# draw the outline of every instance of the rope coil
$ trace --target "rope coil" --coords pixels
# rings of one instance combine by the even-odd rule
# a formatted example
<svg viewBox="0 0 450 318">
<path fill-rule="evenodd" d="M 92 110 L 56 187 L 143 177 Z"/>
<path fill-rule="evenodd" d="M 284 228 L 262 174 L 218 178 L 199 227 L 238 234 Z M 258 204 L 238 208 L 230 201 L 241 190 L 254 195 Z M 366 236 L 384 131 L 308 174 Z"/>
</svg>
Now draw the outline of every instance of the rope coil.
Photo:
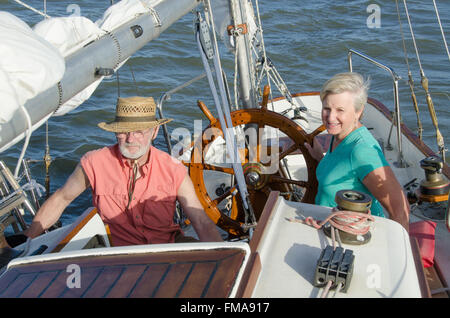
<svg viewBox="0 0 450 318">
<path fill-rule="evenodd" d="M 333 208 L 331 214 L 322 221 L 318 221 L 311 217 L 306 217 L 305 220 L 290 219 L 291 222 L 296 222 L 305 224 L 313 227 L 317 229 L 322 228 L 325 224 L 329 222 L 331 226 L 332 226 L 342 231 L 355 235 L 364 235 L 369 231 L 371 226 L 371 222 L 374 222 L 375 220 L 370 211 L 367 213 L 353 212 L 355 211 L 338 210 L 337 208 Z"/>
</svg>

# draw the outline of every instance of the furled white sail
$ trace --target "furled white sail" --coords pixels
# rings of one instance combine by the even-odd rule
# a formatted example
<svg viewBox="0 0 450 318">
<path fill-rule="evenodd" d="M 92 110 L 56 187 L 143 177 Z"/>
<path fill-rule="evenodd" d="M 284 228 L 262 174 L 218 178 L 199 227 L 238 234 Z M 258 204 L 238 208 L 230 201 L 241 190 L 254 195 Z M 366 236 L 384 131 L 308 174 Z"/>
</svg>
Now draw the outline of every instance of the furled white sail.
<svg viewBox="0 0 450 318">
<path fill-rule="evenodd" d="M 163 0 L 148 0 L 144 1 L 140 0 L 123 0 L 108 8 L 105 12 L 102 18 L 96 21 L 96 24 L 102 29 L 106 31 L 111 31 L 125 23 L 133 19 L 142 14 L 150 12 L 154 6 L 161 2 Z"/>
<path fill-rule="evenodd" d="M 5 123 L 10 121 L 18 108 L 34 97 L 60 81 L 64 74 L 65 68 L 65 64 L 64 59 L 55 47 L 34 32 L 28 25 L 18 18 L 11 14 L 6 12 L 0 12 L 0 57 L 0 100 L 2 100 L 2 106 L 0 112 L 0 123 Z"/>
<path fill-rule="evenodd" d="M 43 20 L 34 26 L 33 30 L 57 48 L 61 54 L 65 57 L 82 47 L 102 34 L 102 30 L 93 22 L 87 18 L 79 16 L 72 16 L 68 17 L 57 17 Z"/>
<path fill-rule="evenodd" d="M 146 1 L 136 0 L 122 0 L 108 8 L 101 19 L 97 20 L 95 23 L 84 17 L 59 17 L 47 19 L 39 23 L 34 27 L 34 31 L 36 32 L 58 48 L 62 55 L 65 57 L 78 50 L 90 42 L 130 21 L 140 15 L 145 13 L 149 13 L 153 5 L 160 2 L 161 0 Z M 91 96 L 102 81 L 104 77 L 99 77 L 96 81 L 74 96 L 69 100 L 57 108 L 52 116 L 62 116 L 76 108 L 91 97 Z M 124 59 L 114 70 L 118 69 L 129 59 Z"/>
<path fill-rule="evenodd" d="M 87 18 L 79 16 L 72 16 L 68 17 L 57 17 L 43 20 L 34 26 L 34 31 L 55 46 L 64 57 L 68 56 L 72 53 L 78 50 L 88 43 L 96 39 L 105 33 L 93 22 Z M 77 107 L 90 97 L 101 82 L 103 78 L 100 78 L 75 96 L 59 107 L 52 116 L 59 116 L 64 115 Z"/>
<path fill-rule="evenodd" d="M 31 120 L 32 130 L 38 129 L 52 114 L 59 114 L 69 111 L 84 101 L 90 94 L 96 84 L 101 80 L 102 76 L 97 73 L 98 69 L 110 70 L 119 68 L 129 57 L 146 44 L 157 37 L 171 25 L 184 15 L 200 4 L 200 0 L 124 0 L 115 4 L 115 16 L 122 17 L 121 22 L 115 23 L 108 19 L 102 19 L 103 23 L 96 24 L 103 31 L 98 38 L 92 40 L 82 39 L 82 47 L 72 52 L 73 46 L 67 46 L 69 55 L 65 56 L 65 69 L 62 70 L 63 76 L 53 80 L 44 78 L 46 73 L 42 70 L 34 69 L 43 55 L 42 60 L 49 62 L 54 67 L 58 65 L 57 60 L 64 62 L 61 55 L 56 48 L 36 34 L 33 35 L 47 45 L 47 50 L 52 50 L 51 54 L 42 49 L 38 50 L 36 45 L 27 52 L 41 51 L 33 53 L 32 73 L 36 76 L 34 83 L 48 87 L 25 101 L 23 110 L 29 114 L 30 121 L 25 121 L 21 115 L 13 111 L 10 120 L 6 122 L 0 122 L 0 153 L 24 138 L 25 134 L 29 129 Z M 4 70 L 2 64 L 9 65 L 4 57 L 3 51 L 10 50 L 11 44 L 4 45 L 6 36 L 0 35 L 2 40 L 0 44 L 0 69 Z M 129 10 L 134 14 L 128 16 L 125 11 L 121 12 L 121 5 L 134 4 L 138 7 Z M 7 87 L 5 81 L 9 82 L 3 74 L 0 86 L 2 90 Z M 20 44 L 22 41 L 23 33 L 13 38 Z M 28 28 L 28 33 L 33 33 L 24 22 L 20 22 L 24 28 Z M 10 62 L 17 64 L 17 56 Z M 52 54 L 56 54 L 58 58 L 52 58 Z M 55 74 L 59 72 L 49 72 Z"/>
</svg>

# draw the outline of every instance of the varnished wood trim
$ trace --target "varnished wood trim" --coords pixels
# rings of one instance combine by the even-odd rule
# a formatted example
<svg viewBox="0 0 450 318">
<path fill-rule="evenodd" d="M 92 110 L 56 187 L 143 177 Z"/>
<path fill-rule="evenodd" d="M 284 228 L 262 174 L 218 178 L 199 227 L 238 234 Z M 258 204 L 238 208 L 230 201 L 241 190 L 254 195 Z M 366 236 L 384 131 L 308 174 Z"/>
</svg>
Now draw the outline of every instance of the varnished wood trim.
<svg viewBox="0 0 450 318">
<path fill-rule="evenodd" d="M 89 221 L 93 218 L 96 213 L 97 215 L 97 210 L 96 208 L 92 208 L 92 210 L 71 230 L 72 231 L 65 236 L 51 252 L 53 252 L 52 253 L 61 251 L 70 241 Z"/>
<path fill-rule="evenodd" d="M 261 261 L 258 253 L 252 253 L 249 260 L 245 270 L 235 297 L 240 298 L 249 298 L 251 297 L 258 278 L 261 271 Z"/>
<path fill-rule="evenodd" d="M 422 263 L 421 256 L 417 240 L 415 237 L 410 236 L 410 242 L 414 261 L 418 278 L 420 290 L 423 298 L 431 298 L 431 292 L 427 281 L 426 278 Z"/>
<path fill-rule="evenodd" d="M 162 297 L 169 298 L 181 296 L 186 298 L 199 297 L 207 297 L 220 298 L 229 297 L 235 283 L 246 254 L 245 249 L 228 247 L 202 250 L 183 250 L 124 254 L 110 255 L 80 256 L 16 265 L 6 272 L 0 278 L 0 297 L 19 297 L 26 295 L 37 297 L 135 297 Z M 66 271 L 68 264 L 76 264 L 80 266 L 82 277 L 81 288 L 68 288 L 67 279 L 70 274 Z"/>
<path fill-rule="evenodd" d="M 437 263 L 435 259 L 434 265 L 433 266 L 437 275 L 437 277 L 440 281 L 440 284 L 441 282 L 443 288 L 448 288 L 449 286 L 449 282 L 446 281 L 438 262 Z M 445 293 L 446 293 L 449 298 L 450 298 L 450 291 L 447 290 Z"/>
<path fill-rule="evenodd" d="M 259 220 L 249 244 L 250 246 L 251 254 L 239 286 L 236 297 L 241 298 L 250 298 L 261 271 L 261 262 L 259 254 L 256 250 L 261 240 L 270 218 L 275 210 L 274 208 L 279 196 L 279 191 L 272 191 L 269 195 Z"/>
<path fill-rule="evenodd" d="M 265 205 L 261 215 L 250 242 L 250 248 L 253 254 L 256 250 L 259 244 L 268 222 L 270 217 L 274 211 L 274 207 L 276 203 L 279 196 L 279 191 L 271 191 Z"/>
<path fill-rule="evenodd" d="M 113 246 L 111 233 L 110 230 L 109 225 L 107 224 L 105 224 L 105 229 L 109 242 L 109 243 L 111 247 Z"/>
</svg>

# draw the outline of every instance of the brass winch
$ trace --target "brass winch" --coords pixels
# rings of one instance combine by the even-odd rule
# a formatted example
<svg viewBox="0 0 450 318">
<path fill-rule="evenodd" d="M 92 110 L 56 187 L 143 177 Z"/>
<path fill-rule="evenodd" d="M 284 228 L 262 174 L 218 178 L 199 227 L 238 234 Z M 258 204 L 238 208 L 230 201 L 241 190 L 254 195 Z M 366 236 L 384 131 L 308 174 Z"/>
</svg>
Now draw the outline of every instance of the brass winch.
<svg viewBox="0 0 450 318">
<path fill-rule="evenodd" d="M 341 190 L 336 193 L 335 197 L 335 201 L 339 210 L 345 210 L 363 213 L 368 213 L 371 206 L 372 201 L 371 197 L 367 194 L 359 191 L 353 190 Z"/>
<path fill-rule="evenodd" d="M 349 211 L 356 212 L 364 214 L 368 214 L 372 203 L 372 198 L 367 194 L 359 191 L 353 190 L 341 190 L 336 193 L 335 198 L 336 206 L 337 210 L 342 211 Z M 342 243 L 354 245 L 362 245 L 367 243 L 370 241 L 371 235 L 370 230 L 363 234 L 354 234 L 346 232 L 342 230 L 338 229 L 340 239 Z M 324 233 L 329 237 L 331 237 L 331 226 L 327 226 L 323 228 Z"/>
<path fill-rule="evenodd" d="M 446 201 L 448 197 L 450 186 L 448 179 L 442 174 L 442 170 L 444 166 L 442 159 L 436 156 L 430 156 L 420 161 L 420 165 L 423 170 L 424 168 L 425 175 L 425 179 L 421 181 L 419 189 L 416 190 L 416 194 L 417 198 L 421 201 L 430 202 L 439 202 Z"/>
</svg>

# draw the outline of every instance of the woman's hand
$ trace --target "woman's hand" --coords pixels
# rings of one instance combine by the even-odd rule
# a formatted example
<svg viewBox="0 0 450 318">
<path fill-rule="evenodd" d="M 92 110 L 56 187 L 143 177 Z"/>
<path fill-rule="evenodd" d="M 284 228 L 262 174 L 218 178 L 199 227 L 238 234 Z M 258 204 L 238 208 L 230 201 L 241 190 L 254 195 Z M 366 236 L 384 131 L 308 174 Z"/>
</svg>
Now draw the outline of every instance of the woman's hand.
<svg viewBox="0 0 450 318">
<path fill-rule="evenodd" d="M 307 149 L 312 157 L 317 161 L 320 161 L 324 156 L 324 152 L 322 147 L 317 138 L 316 136 L 313 140 L 313 147 L 306 142 L 304 145 Z"/>
</svg>

